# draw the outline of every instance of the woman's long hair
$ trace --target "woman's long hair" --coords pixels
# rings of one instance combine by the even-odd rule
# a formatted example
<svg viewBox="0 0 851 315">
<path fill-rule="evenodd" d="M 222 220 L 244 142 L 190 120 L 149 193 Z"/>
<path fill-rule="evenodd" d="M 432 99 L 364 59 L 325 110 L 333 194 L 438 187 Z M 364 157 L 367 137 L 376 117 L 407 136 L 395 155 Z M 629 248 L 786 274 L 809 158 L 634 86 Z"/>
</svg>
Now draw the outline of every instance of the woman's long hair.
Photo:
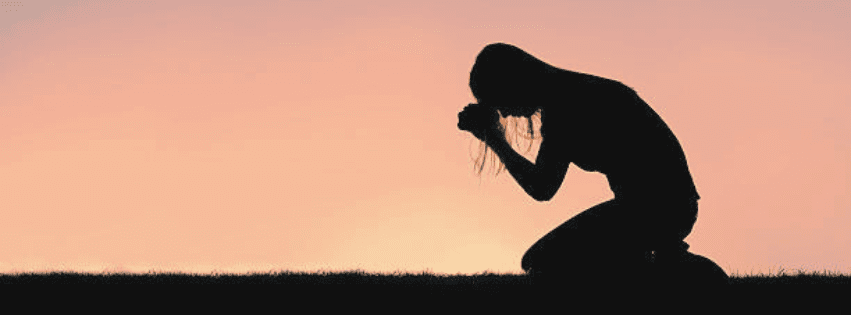
<svg viewBox="0 0 851 315">
<path fill-rule="evenodd" d="M 521 142 L 528 141 L 527 153 L 532 149 L 535 139 L 535 129 L 540 129 L 540 117 L 543 110 L 539 110 L 529 118 L 521 117 L 512 117 L 500 118 L 500 122 L 507 142 L 513 147 Z M 479 141 L 479 154 L 475 161 L 476 174 L 480 177 L 487 159 L 491 160 L 497 169 L 495 176 L 499 175 L 500 172 L 505 169 L 505 166 L 496 154 L 488 147 L 484 141 Z M 505 127 L 510 125 L 514 131 L 509 132 L 509 128 Z"/>
<path fill-rule="evenodd" d="M 490 101 L 498 100 L 509 102 L 535 102 L 538 96 L 553 83 L 553 75 L 561 70 L 542 61 L 514 46 L 502 43 L 495 43 L 487 46 L 480 52 L 471 71 L 469 85 L 474 96 L 481 104 L 486 104 Z M 507 141 L 510 145 L 516 144 L 519 137 L 529 141 L 528 153 L 535 139 L 535 127 L 534 120 L 540 122 L 542 111 L 540 104 L 530 104 L 530 106 L 537 106 L 538 110 L 529 118 L 518 118 L 512 117 L 500 118 Z M 491 159 L 498 164 L 497 175 L 506 167 L 503 162 L 491 151 L 488 155 L 489 148 L 485 143 L 481 141 L 479 157 L 475 160 L 478 175 L 480 176 L 486 160 L 486 156 L 491 154 Z M 514 126 L 515 132 L 508 132 L 508 125 Z M 525 119 L 524 128 L 520 128 L 520 122 Z M 515 120 L 510 125 L 509 120 Z"/>
</svg>

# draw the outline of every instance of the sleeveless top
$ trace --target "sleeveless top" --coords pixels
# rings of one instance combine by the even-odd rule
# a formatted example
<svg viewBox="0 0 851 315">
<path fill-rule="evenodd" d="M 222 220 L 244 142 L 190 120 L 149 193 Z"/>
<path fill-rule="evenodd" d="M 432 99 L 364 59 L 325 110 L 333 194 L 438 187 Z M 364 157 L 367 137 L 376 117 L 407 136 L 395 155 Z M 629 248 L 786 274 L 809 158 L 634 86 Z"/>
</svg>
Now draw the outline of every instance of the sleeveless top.
<svg viewBox="0 0 851 315">
<path fill-rule="evenodd" d="M 541 135 L 552 145 L 554 141 L 562 146 L 568 160 L 585 171 L 604 173 L 616 198 L 622 200 L 686 201 L 700 199 L 688 167 L 682 147 L 670 129 L 656 112 L 629 87 L 617 81 L 583 74 L 580 84 L 575 85 L 557 99 L 566 101 L 560 104 L 549 104 L 551 109 L 558 112 L 561 119 L 554 127 L 545 123 L 546 111 L 542 119 Z"/>
</svg>

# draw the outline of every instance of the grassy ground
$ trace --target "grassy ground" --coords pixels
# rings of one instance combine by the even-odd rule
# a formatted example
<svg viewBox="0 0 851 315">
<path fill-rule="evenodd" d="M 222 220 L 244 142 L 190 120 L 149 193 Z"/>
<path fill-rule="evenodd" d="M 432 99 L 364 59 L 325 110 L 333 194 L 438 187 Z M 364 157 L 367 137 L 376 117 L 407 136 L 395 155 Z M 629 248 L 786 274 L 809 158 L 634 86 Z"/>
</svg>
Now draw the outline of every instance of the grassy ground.
<svg viewBox="0 0 851 315">
<path fill-rule="evenodd" d="M 453 286 L 459 288 L 492 288 L 499 286 L 531 285 L 527 276 L 520 274 L 505 274 L 485 273 L 470 275 L 444 275 L 425 273 L 372 274 L 357 270 L 344 272 L 323 272 L 319 273 L 289 272 L 240 275 L 232 274 L 192 274 L 170 273 L 130 274 L 111 273 L 97 274 L 65 272 L 39 273 L 0 274 L 0 284 L 288 284 L 305 285 L 328 284 L 370 284 L 416 286 Z M 730 285 L 767 284 L 851 284 L 851 275 L 828 272 L 786 274 L 784 271 L 773 275 L 730 275 Z"/>
</svg>

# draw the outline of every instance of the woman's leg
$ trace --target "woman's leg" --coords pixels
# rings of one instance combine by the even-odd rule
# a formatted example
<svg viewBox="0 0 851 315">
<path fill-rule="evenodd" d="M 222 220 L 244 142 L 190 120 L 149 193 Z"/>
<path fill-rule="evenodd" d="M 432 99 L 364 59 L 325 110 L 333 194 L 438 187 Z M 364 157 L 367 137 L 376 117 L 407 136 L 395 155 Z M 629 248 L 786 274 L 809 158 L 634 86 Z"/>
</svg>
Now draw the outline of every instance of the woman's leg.
<svg viewBox="0 0 851 315">
<path fill-rule="evenodd" d="M 635 217 L 638 209 L 630 209 L 617 200 L 613 199 L 586 210 L 560 225 L 539 240 L 524 255 L 520 266 L 527 272 L 557 275 L 577 275 L 584 274 L 593 277 L 599 277 L 622 272 L 632 273 L 634 268 L 641 268 L 647 249 L 642 248 L 639 240 L 641 228 L 636 226 Z"/>
<path fill-rule="evenodd" d="M 655 274 L 656 280 L 667 285 L 708 284 L 727 284 L 729 279 L 725 271 L 713 261 L 703 256 L 688 252 L 689 246 L 683 240 L 692 230 L 697 218 L 697 200 L 690 200 L 682 202 L 670 203 L 656 207 L 664 210 L 658 212 L 667 213 L 655 221 L 658 232 L 653 234 L 655 257 L 654 265 L 656 269 Z"/>
<path fill-rule="evenodd" d="M 689 245 L 683 241 L 691 232 L 696 221 L 698 208 L 697 200 L 688 200 L 680 202 L 652 203 L 647 203 L 649 207 L 656 209 L 656 211 L 652 211 L 655 215 L 649 216 L 648 226 L 653 227 L 650 230 L 648 242 L 652 245 L 652 249 L 656 252 L 658 258 L 659 254 L 666 255 L 664 254 L 680 255 L 684 253 L 689 249 Z"/>
</svg>

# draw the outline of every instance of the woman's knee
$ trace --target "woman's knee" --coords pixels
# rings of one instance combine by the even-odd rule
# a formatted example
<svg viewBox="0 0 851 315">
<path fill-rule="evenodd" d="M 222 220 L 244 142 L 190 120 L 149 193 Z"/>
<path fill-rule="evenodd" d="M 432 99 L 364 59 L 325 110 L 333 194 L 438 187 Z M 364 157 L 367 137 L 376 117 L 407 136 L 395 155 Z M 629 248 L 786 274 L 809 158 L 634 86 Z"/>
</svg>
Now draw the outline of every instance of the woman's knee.
<svg viewBox="0 0 851 315">
<path fill-rule="evenodd" d="M 601 257 L 612 252 L 615 248 L 623 245 L 626 231 L 621 231 L 623 225 L 617 222 L 622 219 L 619 214 L 622 210 L 620 204 L 613 199 L 588 209 L 566 221 L 545 235 L 527 250 L 522 259 L 521 266 L 524 270 L 537 266 L 541 268 L 551 268 L 550 266 L 582 265 L 589 261 L 594 261 L 594 257 Z"/>
<path fill-rule="evenodd" d="M 590 270 L 596 268 L 604 268 L 607 264 L 614 263 L 625 260 L 629 254 L 638 251 L 623 250 L 618 247 L 606 246 L 602 246 L 599 244 L 590 243 L 588 244 L 576 244 L 572 246 L 556 248 L 550 247 L 531 247 L 523 256 L 521 262 L 521 268 L 528 273 L 530 269 L 541 271 L 554 272 L 564 272 L 571 273 L 583 270 Z"/>
</svg>

